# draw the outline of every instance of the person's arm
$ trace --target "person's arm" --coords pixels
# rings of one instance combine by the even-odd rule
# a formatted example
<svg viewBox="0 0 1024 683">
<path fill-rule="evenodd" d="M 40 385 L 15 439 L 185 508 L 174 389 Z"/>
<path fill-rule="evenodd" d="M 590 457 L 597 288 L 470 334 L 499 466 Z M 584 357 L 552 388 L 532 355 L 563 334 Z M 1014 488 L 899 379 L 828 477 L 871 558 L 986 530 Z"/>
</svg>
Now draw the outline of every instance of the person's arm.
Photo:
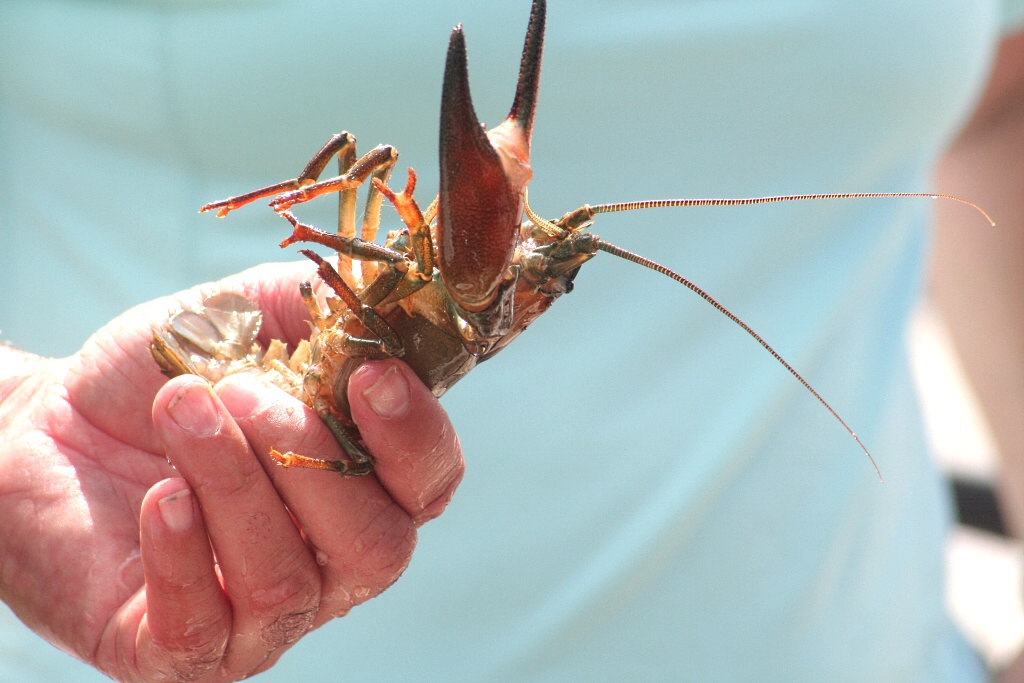
<svg viewBox="0 0 1024 683">
<path fill-rule="evenodd" d="M 0 596 L 26 624 L 55 644 L 120 681 L 235 681 L 267 668 L 304 634 L 382 592 L 398 578 L 411 558 L 418 526 L 441 513 L 462 476 L 463 462 L 458 440 L 439 403 L 408 368 L 396 359 L 366 363 L 353 374 L 349 387 L 352 415 L 378 465 L 373 475 L 350 479 L 326 472 L 288 470 L 272 464 L 270 446 L 330 458 L 340 456 L 340 448 L 316 414 L 303 404 L 249 374 L 229 377 L 213 388 L 195 375 L 165 380 L 148 352 L 152 325 L 164 322 L 175 301 L 165 299 L 132 309 L 102 328 L 70 359 L 44 359 L 4 346 L 0 353 Z M 253 297 L 264 310 L 266 327 L 293 341 L 306 330 L 296 284 L 311 274 L 304 263 L 290 273 L 277 266 L 254 269 L 222 285 Z"/>
<path fill-rule="evenodd" d="M 984 207 L 998 224 L 993 228 L 969 219 L 956 207 L 937 205 L 935 244 L 928 292 L 947 324 L 964 367 L 983 408 L 1001 456 L 1003 473 L 998 490 L 1011 532 L 1024 539 L 1024 32 L 1008 37 L 1001 46 L 990 82 L 976 112 L 942 161 L 936 173 L 936 190 L 969 198 Z"/>
</svg>

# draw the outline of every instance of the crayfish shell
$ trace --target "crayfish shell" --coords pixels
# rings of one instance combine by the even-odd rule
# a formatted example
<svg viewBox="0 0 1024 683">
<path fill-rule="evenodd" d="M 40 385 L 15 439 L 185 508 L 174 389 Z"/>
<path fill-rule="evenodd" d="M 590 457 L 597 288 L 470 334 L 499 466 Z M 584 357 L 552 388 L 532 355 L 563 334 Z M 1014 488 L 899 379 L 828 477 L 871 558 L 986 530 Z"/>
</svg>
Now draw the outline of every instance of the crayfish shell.
<svg viewBox="0 0 1024 683">
<path fill-rule="evenodd" d="M 293 354 L 288 355 L 286 343 L 273 339 L 265 352 L 257 341 L 262 321 L 262 314 L 257 305 L 239 293 L 223 292 L 206 297 L 198 311 L 184 310 L 172 316 L 164 326 L 154 330 L 151 353 L 165 375 L 175 377 L 184 374 L 193 374 L 203 377 L 212 384 L 229 375 L 244 372 L 258 374 L 300 400 L 304 398 L 302 380 L 309 363 L 310 345 L 304 339 Z"/>
</svg>

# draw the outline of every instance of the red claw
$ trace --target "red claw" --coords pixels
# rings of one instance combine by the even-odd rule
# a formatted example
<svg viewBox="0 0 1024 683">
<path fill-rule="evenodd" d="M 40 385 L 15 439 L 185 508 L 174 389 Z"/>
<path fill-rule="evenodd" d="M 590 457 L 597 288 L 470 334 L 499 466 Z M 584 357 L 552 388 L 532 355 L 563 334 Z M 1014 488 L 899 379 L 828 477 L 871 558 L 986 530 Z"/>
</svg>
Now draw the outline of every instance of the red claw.
<svg viewBox="0 0 1024 683">
<path fill-rule="evenodd" d="M 482 311 L 493 302 L 515 251 L 525 200 L 526 187 L 532 175 L 529 163 L 530 141 L 540 78 L 545 12 L 544 0 L 536 0 L 532 9 L 515 97 L 510 113 L 503 123 L 485 133 L 475 113 L 470 93 L 464 34 L 460 25 L 452 31 L 445 69 L 442 95 L 440 140 L 439 269 L 447 290 L 466 311 Z"/>
</svg>

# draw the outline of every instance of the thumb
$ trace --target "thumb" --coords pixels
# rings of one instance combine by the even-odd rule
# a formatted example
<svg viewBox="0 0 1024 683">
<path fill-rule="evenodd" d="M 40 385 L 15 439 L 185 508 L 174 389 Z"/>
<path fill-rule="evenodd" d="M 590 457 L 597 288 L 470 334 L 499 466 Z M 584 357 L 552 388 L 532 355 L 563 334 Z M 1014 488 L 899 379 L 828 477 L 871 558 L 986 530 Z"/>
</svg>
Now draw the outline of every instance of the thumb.
<svg viewBox="0 0 1024 683">
<path fill-rule="evenodd" d="M 349 383 L 348 394 L 352 415 L 367 446 L 376 459 L 375 473 L 390 494 L 410 515 L 419 524 L 439 515 L 450 500 L 464 473 L 464 462 L 458 438 L 446 414 L 436 399 L 407 365 L 395 358 L 381 361 L 366 361 L 354 372 Z"/>
</svg>

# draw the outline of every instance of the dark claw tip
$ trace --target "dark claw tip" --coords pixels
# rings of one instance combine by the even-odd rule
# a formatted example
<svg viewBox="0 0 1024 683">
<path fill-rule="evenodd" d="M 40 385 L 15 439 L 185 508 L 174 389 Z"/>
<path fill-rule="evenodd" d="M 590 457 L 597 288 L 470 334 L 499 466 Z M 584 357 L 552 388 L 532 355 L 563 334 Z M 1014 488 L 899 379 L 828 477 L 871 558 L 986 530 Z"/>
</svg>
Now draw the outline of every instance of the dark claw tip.
<svg viewBox="0 0 1024 683">
<path fill-rule="evenodd" d="M 521 62 L 516 94 L 508 118 L 515 120 L 523 129 L 528 139 L 531 135 L 540 83 L 546 14 L 546 0 L 535 0 L 532 7 Z"/>
</svg>

